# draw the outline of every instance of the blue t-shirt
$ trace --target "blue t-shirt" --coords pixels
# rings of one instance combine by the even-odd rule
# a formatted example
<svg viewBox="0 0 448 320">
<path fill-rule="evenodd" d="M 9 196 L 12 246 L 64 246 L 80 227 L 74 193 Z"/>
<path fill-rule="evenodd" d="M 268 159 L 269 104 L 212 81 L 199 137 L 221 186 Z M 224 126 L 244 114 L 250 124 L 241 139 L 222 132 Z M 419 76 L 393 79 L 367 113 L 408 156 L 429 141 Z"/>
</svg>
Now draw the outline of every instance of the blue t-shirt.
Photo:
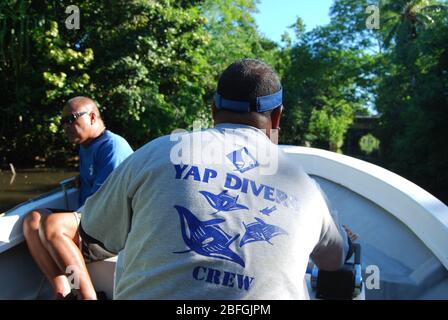
<svg viewBox="0 0 448 320">
<path fill-rule="evenodd" d="M 98 190 L 113 170 L 133 152 L 132 148 L 124 138 L 105 129 L 104 133 L 99 136 L 86 147 L 81 145 L 79 150 L 80 160 L 80 180 L 79 207 L 84 204 L 86 199 Z"/>
</svg>

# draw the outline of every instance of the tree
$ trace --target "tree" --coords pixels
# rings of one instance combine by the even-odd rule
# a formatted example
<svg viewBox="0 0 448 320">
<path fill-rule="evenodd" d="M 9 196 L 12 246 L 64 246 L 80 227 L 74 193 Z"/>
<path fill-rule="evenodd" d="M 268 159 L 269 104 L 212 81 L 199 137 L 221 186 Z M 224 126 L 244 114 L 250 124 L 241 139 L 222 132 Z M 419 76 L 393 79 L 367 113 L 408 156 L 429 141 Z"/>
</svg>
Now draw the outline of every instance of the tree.
<svg viewBox="0 0 448 320">
<path fill-rule="evenodd" d="M 206 0 L 201 7 L 204 15 L 207 19 L 206 28 L 210 36 L 210 40 L 206 50 L 210 71 L 207 75 L 211 84 L 210 93 L 214 92 L 216 83 L 220 73 L 230 64 L 239 59 L 246 58 L 257 58 L 263 60 L 277 69 L 281 68 L 281 61 L 279 62 L 278 56 L 279 52 L 277 44 L 270 40 L 265 38 L 258 32 L 256 23 L 253 15 L 257 10 L 257 0 Z"/>
<path fill-rule="evenodd" d="M 382 3 L 383 23 L 387 32 L 384 41 L 385 46 L 389 47 L 393 38 L 399 43 L 405 43 L 416 39 L 418 35 L 418 28 L 424 28 L 435 22 L 431 15 L 435 13 L 444 13 L 448 12 L 448 7 L 439 1 L 433 0 L 414 0 L 410 1 L 406 0 L 395 1 L 387 0 Z"/>
<path fill-rule="evenodd" d="M 366 27 L 366 22 L 368 18 L 366 10 L 372 3 L 372 1 L 366 0 L 335 0 L 330 10 L 330 16 L 331 20 L 330 24 L 331 28 L 331 38 L 333 43 L 337 43 L 341 47 L 362 50 L 374 51 L 378 52 L 381 51 L 381 42 L 380 35 L 376 30 L 372 30 Z"/>
<path fill-rule="evenodd" d="M 447 115 L 446 109 L 448 105 L 446 93 L 448 51 L 446 47 L 448 32 L 447 16 L 440 11 L 433 10 L 426 20 L 431 22 L 424 26 L 419 24 L 418 16 L 420 12 L 429 12 L 420 6 L 428 2 L 421 1 L 408 2 L 402 14 L 401 26 L 396 27 L 397 32 L 394 37 L 395 41 L 390 43 L 387 54 L 383 58 L 385 63 L 381 73 L 381 80 L 378 90 L 377 107 L 381 114 L 381 142 L 384 165 L 392 170 L 416 183 L 434 194 L 446 202 L 448 197 L 445 186 L 448 179 L 446 160 L 447 154 L 443 137 L 447 135 L 446 127 Z M 410 4 L 414 4 L 416 8 L 412 9 Z"/>
<path fill-rule="evenodd" d="M 6 0 L 0 3 L 0 90 L 6 94 L 0 107 L 2 125 L 0 129 L 0 151 L 4 161 L 21 161 L 29 165 L 35 157 L 61 159 L 62 164 L 75 151 L 68 147 L 58 123 L 63 103 L 75 95 L 87 95 L 97 100 L 108 128 L 120 133 L 136 148 L 158 136 L 171 133 L 175 128 L 190 128 L 194 120 L 201 120 L 203 125 L 211 124 L 209 107 L 219 73 L 234 60 L 246 57 L 256 57 L 279 65 L 277 45 L 259 35 L 252 13 L 257 9 L 254 0 L 204 0 L 179 1 L 171 0 L 147 1 L 134 0 L 126 1 L 84 0 L 77 3 L 81 14 L 79 30 L 65 28 L 67 16 L 63 1 Z"/>
<path fill-rule="evenodd" d="M 205 21 L 198 7 L 200 1 L 185 1 L 181 2 L 169 0 L 153 1 L 81 1 L 79 5 L 81 16 L 81 30 L 69 30 L 63 26 L 67 15 L 62 1 L 49 1 L 34 2 L 23 0 L 11 0 L 1 3 L 1 67 L 2 74 L 0 88 L 5 94 L 2 117 L 1 140 L 7 142 L 0 147 L 2 155 L 11 159 L 21 158 L 28 164 L 37 155 L 47 157 L 67 153 L 66 143 L 57 124 L 63 102 L 74 95 L 87 95 L 96 99 L 99 103 L 108 127 L 119 132 L 136 146 L 178 127 L 184 127 L 192 121 L 203 107 L 203 100 L 207 86 L 202 76 L 207 64 L 205 51 L 208 35 L 204 27 Z"/>
<path fill-rule="evenodd" d="M 369 79 L 373 62 L 372 58 L 360 49 L 347 47 L 342 43 L 343 36 L 338 35 L 336 26 L 331 24 L 324 27 L 319 27 L 309 32 L 296 33 L 299 37 L 294 46 L 285 50 L 289 50 L 291 59 L 283 80 L 285 88 L 285 116 L 282 133 L 283 143 L 296 144 L 307 144 L 340 152 L 346 133 L 356 114 L 364 114 L 368 95 L 367 91 L 359 90 L 369 86 Z"/>
</svg>

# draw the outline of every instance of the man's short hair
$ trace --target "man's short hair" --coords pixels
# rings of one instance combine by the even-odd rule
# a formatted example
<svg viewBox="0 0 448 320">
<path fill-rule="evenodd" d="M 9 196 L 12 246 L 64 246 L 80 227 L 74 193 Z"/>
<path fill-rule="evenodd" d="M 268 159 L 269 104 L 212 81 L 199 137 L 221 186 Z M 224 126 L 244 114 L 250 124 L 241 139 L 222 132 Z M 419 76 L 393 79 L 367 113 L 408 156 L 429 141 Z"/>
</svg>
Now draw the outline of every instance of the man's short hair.
<svg viewBox="0 0 448 320">
<path fill-rule="evenodd" d="M 242 59 L 231 64 L 221 75 L 218 82 L 217 92 L 224 98 L 228 100 L 243 101 L 247 101 L 251 102 L 251 111 L 256 111 L 256 101 L 257 97 L 267 96 L 278 92 L 281 88 L 281 83 L 275 71 L 268 65 L 260 60 L 252 59 Z"/>
</svg>

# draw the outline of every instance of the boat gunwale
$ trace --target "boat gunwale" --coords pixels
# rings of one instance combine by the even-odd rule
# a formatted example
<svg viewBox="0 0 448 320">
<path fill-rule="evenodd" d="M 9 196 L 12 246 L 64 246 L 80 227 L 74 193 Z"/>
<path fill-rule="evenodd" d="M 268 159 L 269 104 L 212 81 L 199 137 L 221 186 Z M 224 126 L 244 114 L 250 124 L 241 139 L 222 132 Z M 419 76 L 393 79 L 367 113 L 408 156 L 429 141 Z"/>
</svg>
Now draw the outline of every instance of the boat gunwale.
<svg viewBox="0 0 448 320">
<path fill-rule="evenodd" d="M 15 206 L 0 214 L 0 217 L 6 216 L 17 210 L 21 207 L 29 204 L 33 202 L 36 202 L 40 200 L 62 191 L 62 187 L 57 187 L 59 188 L 55 188 L 36 197 L 34 197 L 23 202 Z"/>
<path fill-rule="evenodd" d="M 283 145 L 282 149 L 286 154 L 300 157 L 303 168 L 308 174 L 321 177 L 340 185 L 366 198 L 382 208 L 400 221 L 410 229 L 440 261 L 448 270 L 448 253 L 445 248 L 448 241 L 448 207 L 438 199 L 428 192 L 412 182 L 386 169 L 371 163 L 355 158 L 321 149 L 295 146 Z"/>
</svg>

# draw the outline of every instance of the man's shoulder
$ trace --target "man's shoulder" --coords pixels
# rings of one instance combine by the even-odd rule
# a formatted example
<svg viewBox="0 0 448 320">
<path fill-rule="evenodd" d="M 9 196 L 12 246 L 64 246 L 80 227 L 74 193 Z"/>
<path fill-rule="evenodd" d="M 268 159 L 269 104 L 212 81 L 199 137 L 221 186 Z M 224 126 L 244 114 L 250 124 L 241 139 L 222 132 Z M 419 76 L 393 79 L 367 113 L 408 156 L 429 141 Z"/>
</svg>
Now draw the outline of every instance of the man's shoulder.
<svg viewBox="0 0 448 320">
<path fill-rule="evenodd" d="M 102 143 L 100 143 L 99 147 L 102 148 L 109 148 L 109 149 L 132 153 L 132 148 L 126 139 L 119 135 L 112 132 L 108 130 L 104 133 L 104 138 L 102 139 Z"/>
<path fill-rule="evenodd" d="M 123 137 L 120 135 L 109 130 L 106 130 L 105 133 L 106 141 L 117 141 L 121 143 L 129 144 L 127 140 Z"/>
<path fill-rule="evenodd" d="M 111 161 L 119 163 L 125 159 L 133 153 L 133 149 L 126 140 L 122 137 L 107 130 L 102 136 L 99 141 L 95 144 L 93 151 L 94 162 L 98 165 L 102 166 L 104 163 L 104 161 Z"/>
</svg>

